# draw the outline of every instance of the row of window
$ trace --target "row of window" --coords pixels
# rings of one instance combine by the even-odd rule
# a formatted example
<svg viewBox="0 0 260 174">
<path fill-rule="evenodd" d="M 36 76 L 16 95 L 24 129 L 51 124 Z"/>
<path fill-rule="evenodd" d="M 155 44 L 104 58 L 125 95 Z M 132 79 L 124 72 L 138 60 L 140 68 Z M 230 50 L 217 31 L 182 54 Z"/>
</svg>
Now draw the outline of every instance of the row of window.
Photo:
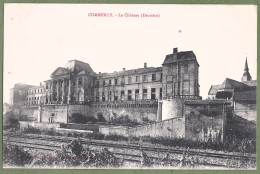
<svg viewBox="0 0 260 174">
<path fill-rule="evenodd" d="M 116 92 L 115 90 L 114 95 L 114 101 L 121 100 L 137 100 L 141 99 L 139 95 L 139 89 L 137 89 L 133 90 L 128 90 L 126 95 L 124 90 L 121 90 L 120 92 L 120 96 L 117 90 Z M 101 100 L 100 99 L 100 93 L 98 92 L 96 92 L 96 101 L 106 101 L 112 101 L 112 92 L 108 90 L 107 95 L 106 97 L 105 92 L 102 92 L 101 99 Z M 156 96 L 156 88 L 151 88 L 151 98 L 149 98 L 153 100 L 157 99 Z M 143 89 L 143 92 L 142 99 L 148 99 L 148 91 L 147 89 Z M 162 88 L 160 88 L 159 98 L 162 98 Z M 133 91 L 135 92 L 134 98 L 131 97 L 133 97 L 132 94 Z"/>
<path fill-rule="evenodd" d="M 128 77 L 128 84 L 137 83 L 141 82 L 140 81 L 140 76 L 135 76 L 134 79 L 132 77 Z M 144 82 L 148 82 L 148 78 L 147 75 L 143 75 L 142 81 Z M 156 74 L 152 74 L 152 81 L 156 81 L 157 80 L 156 78 Z M 117 85 L 118 83 L 118 78 L 115 78 L 114 81 L 114 85 Z M 100 81 L 96 81 L 96 87 L 99 87 L 100 85 Z M 108 81 L 108 85 L 111 85 L 112 84 L 112 80 L 110 78 Z M 105 86 L 106 86 L 106 80 L 103 80 L 102 85 Z M 125 77 L 122 77 L 122 83 L 125 84 Z M 161 72 L 160 80 L 162 80 L 162 74 Z"/>
<path fill-rule="evenodd" d="M 43 89 L 33 89 L 35 90 L 31 90 L 27 91 L 27 94 L 32 94 L 43 93 Z"/>
<path fill-rule="evenodd" d="M 31 97 L 27 98 L 27 101 L 40 100 L 41 100 L 45 97 L 43 96 L 39 96 L 41 97 Z"/>
<path fill-rule="evenodd" d="M 82 84 L 82 77 L 79 77 L 78 81 L 78 85 L 81 86 Z M 46 89 L 52 89 L 52 84 L 46 84 Z M 76 86 L 76 81 L 73 81 L 72 84 L 72 86 Z M 60 84 L 61 88 L 63 85 L 63 81 L 61 81 Z M 66 84 L 68 88 L 69 85 L 69 81 L 68 80 Z"/>
</svg>

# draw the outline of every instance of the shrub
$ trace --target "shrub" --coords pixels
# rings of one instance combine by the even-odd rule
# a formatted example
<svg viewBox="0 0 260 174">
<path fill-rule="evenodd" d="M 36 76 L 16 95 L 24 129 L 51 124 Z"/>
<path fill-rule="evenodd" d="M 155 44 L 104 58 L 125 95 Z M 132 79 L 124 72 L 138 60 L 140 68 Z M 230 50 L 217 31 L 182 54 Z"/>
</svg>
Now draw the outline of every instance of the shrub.
<svg viewBox="0 0 260 174">
<path fill-rule="evenodd" d="M 87 122 L 86 119 L 86 117 L 79 113 L 73 113 L 71 118 L 71 122 L 74 123 L 79 123 L 83 124 Z"/>
<path fill-rule="evenodd" d="M 79 113 L 73 113 L 70 121 L 73 123 L 84 124 L 89 123 L 89 122 L 93 123 L 97 122 L 97 119 L 96 118 L 92 116 L 88 116 L 88 117 L 83 115 Z M 66 125 L 61 125 L 64 126 Z"/>
<path fill-rule="evenodd" d="M 72 142 L 67 146 L 71 151 L 71 152 L 77 156 L 78 157 L 81 155 L 84 149 L 83 150 L 83 146 L 79 140 L 72 140 Z"/>
<path fill-rule="evenodd" d="M 8 117 L 5 122 L 3 126 L 4 131 L 5 130 L 9 129 L 13 129 L 14 131 L 19 130 L 20 126 L 19 120 L 16 118 L 12 117 Z"/>
<path fill-rule="evenodd" d="M 128 141 L 128 138 L 124 136 L 120 135 L 106 135 L 104 139 L 106 140 L 117 141 Z"/>
<path fill-rule="evenodd" d="M 106 119 L 104 117 L 102 112 L 98 112 L 100 113 L 97 113 L 97 122 L 106 122 Z"/>
<path fill-rule="evenodd" d="M 101 133 L 88 133 L 87 135 L 86 133 L 84 137 L 90 139 L 100 140 L 104 140 L 105 135 Z"/>
<path fill-rule="evenodd" d="M 3 163 L 7 165 L 16 166 L 24 166 L 26 164 L 30 164 L 32 161 L 33 157 L 27 152 L 22 149 L 17 145 L 12 146 L 12 145 L 3 144 Z"/>
<path fill-rule="evenodd" d="M 23 133 L 32 134 L 41 134 L 42 131 L 40 129 L 30 126 L 28 126 L 28 127 L 24 129 Z"/>
</svg>

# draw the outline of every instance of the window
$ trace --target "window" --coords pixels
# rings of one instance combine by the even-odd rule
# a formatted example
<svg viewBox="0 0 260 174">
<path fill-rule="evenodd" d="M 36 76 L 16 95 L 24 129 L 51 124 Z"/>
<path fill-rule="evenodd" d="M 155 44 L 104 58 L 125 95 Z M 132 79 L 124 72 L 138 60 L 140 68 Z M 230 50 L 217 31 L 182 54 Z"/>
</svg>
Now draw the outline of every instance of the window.
<svg viewBox="0 0 260 174">
<path fill-rule="evenodd" d="M 121 100 L 124 100 L 124 91 L 122 89 L 121 94 Z"/>
<path fill-rule="evenodd" d="M 78 84 L 81 85 L 82 85 L 82 78 L 80 77 L 78 81 Z"/>
<path fill-rule="evenodd" d="M 139 76 L 135 76 L 137 77 L 134 79 L 136 79 L 136 83 L 140 82 L 139 81 Z"/>
<path fill-rule="evenodd" d="M 108 91 L 108 101 L 111 101 L 111 91 Z"/>
<path fill-rule="evenodd" d="M 139 89 L 136 89 L 135 92 L 135 100 L 138 100 L 139 98 Z"/>
<path fill-rule="evenodd" d="M 118 92 L 116 90 L 114 93 L 114 100 L 117 101 L 118 99 Z"/>
<path fill-rule="evenodd" d="M 147 89 L 143 89 L 143 99 L 147 99 Z"/>
<path fill-rule="evenodd" d="M 154 74 L 152 74 L 152 81 L 155 81 L 156 79 L 156 75 Z"/>
<path fill-rule="evenodd" d="M 114 82 L 116 86 L 117 83 L 117 79 L 116 78 Z"/>
<path fill-rule="evenodd" d="M 103 86 L 105 86 L 105 80 L 103 80 Z"/>
<path fill-rule="evenodd" d="M 109 80 L 109 85 L 111 85 L 111 80 Z"/>
<path fill-rule="evenodd" d="M 128 77 L 128 84 L 131 84 L 132 82 L 132 78 L 130 77 Z"/>
<path fill-rule="evenodd" d="M 188 64 L 184 65 L 183 70 L 184 68 L 184 73 L 188 73 L 188 65 L 186 65 Z"/>
<path fill-rule="evenodd" d="M 73 86 L 77 85 L 76 84 L 75 80 L 74 82 L 73 80 Z"/>
<path fill-rule="evenodd" d="M 183 80 L 189 80 L 189 74 L 183 74 Z"/>
<path fill-rule="evenodd" d="M 162 99 L 162 88 L 160 88 L 160 99 Z"/>
<path fill-rule="evenodd" d="M 189 95 L 189 82 L 183 82 L 183 94 L 185 95 Z"/>
<path fill-rule="evenodd" d="M 102 101 L 105 101 L 105 95 L 103 91 L 102 94 Z"/>
<path fill-rule="evenodd" d="M 161 73 L 160 76 L 160 81 L 162 81 L 163 77 L 163 73 Z"/>
<path fill-rule="evenodd" d="M 132 90 L 128 90 L 128 100 L 132 100 Z"/>
<path fill-rule="evenodd" d="M 144 75 L 143 78 L 143 82 L 147 82 L 147 75 Z"/>
<path fill-rule="evenodd" d="M 46 89 L 48 89 L 48 84 L 46 84 Z"/>
<path fill-rule="evenodd" d="M 155 88 L 151 88 L 151 99 L 154 100 L 156 99 L 156 89 Z"/>
<path fill-rule="evenodd" d="M 99 92 L 96 92 L 96 101 L 99 101 Z"/>
<path fill-rule="evenodd" d="M 99 87 L 99 81 L 96 82 L 96 87 Z"/>
</svg>

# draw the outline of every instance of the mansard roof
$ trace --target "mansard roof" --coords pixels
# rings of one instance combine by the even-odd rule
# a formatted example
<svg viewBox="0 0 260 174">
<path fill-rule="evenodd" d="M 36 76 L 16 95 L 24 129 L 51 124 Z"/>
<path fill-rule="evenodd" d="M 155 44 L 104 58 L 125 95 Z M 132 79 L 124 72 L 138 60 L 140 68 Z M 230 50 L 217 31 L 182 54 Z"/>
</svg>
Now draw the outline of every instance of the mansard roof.
<svg viewBox="0 0 260 174">
<path fill-rule="evenodd" d="M 115 72 L 111 73 L 103 73 L 99 74 L 99 77 L 104 78 L 108 77 L 123 76 L 138 74 L 147 73 L 159 71 L 162 71 L 162 67 L 149 67 L 145 68 L 141 68 L 128 70 Z"/>
<path fill-rule="evenodd" d="M 70 70 L 74 72 L 76 71 L 77 72 L 83 71 L 83 70 L 87 73 L 93 73 L 93 71 L 89 64 L 78 60 L 70 60 L 64 67 L 64 68 L 68 68 Z"/>
<path fill-rule="evenodd" d="M 174 63 L 178 61 L 189 60 L 189 59 L 193 59 L 197 61 L 196 58 L 195 53 L 194 55 L 193 51 L 186 51 L 182 52 L 179 52 L 171 54 L 166 55 L 165 59 L 163 63 L 163 65 L 166 64 Z M 177 56 L 174 56 L 174 54 L 177 54 Z"/>
</svg>

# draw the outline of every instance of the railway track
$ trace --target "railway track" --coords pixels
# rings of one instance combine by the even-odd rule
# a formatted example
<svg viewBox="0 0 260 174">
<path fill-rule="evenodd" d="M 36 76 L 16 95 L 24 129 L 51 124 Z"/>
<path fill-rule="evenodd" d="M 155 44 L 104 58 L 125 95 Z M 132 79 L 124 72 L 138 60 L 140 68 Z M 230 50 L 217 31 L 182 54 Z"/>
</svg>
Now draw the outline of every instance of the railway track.
<svg viewBox="0 0 260 174">
<path fill-rule="evenodd" d="M 30 140 L 35 141 L 33 140 L 38 140 L 50 142 L 69 143 L 73 140 L 71 139 L 76 139 L 78 138 L 58 137 L 51 137 L 32 135 L 28 136 L 28 135 L 10 135 L 7 137 L 12 138 L 19 138 L 20 140 L 15 140 L 9 139 L 8 142 L 21 144 L 21 146 L 25 148 L 52 151 L 60 149 L 62 147 L 55 145 L 51 145 L 32 142 L 28 142 L 29 139 Z M 165 153 L 176 154 L 180 155 L 183 154 L 183 150 L 175 149 L 171 149 L 155 147 L 151 147 L 134 145 L 114 143 L 110 142 L 92 141 L 80 138 L 81 142 L 84 145 L 88 145 L 103 147 L 109 147 L 121 149 L 141 150 L 146 152 Z M 189 155 L 194 156 L 198 156 L 211 158 L 224 159 L 232 159 L 249 161 L 253 162 L 257 161 L 255 157 L 247 156 L 217 153 L 207 152 L 197 152 L 189 150 Z M 140 162 L 140 160 L 141 156 L 137 155 L 114 152 L 113 152 L 116 156 L 118 158 L 122 158 L 120 157 L 124 156 L 124 160 L 134 162 Z M 218 164 L 212 163 L 204 162 L 199 164 L 203 165 L 207 165 L 214 166 L 225 167 L 225 164 Z M 151 157 L 156 160 L 158 160 L 162 158 L 155 157 Z M 26 141 L 21 141 L 22 138 L 23 139 L 28 140 Z M 172 161 L 180 161 L 178 160 L 172 159 Z"/>
</svg>

